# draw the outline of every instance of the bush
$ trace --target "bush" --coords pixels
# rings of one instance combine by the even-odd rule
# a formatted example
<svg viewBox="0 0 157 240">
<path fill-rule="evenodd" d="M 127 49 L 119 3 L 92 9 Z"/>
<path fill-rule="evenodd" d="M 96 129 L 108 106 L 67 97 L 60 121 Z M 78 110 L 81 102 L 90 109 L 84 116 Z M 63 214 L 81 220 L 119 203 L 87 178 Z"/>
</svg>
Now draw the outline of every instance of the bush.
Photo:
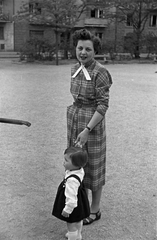
<svg viewBox="0 0 157 240">
<path fill-rule="evenodd" d="M 125 38 L 124 45 L 124 50 L 125 52 L 129 52 L 133 58 L 135 52 L 136 44 L 136 39 L 134 34 L 132 33 L 128 33 Z"/>
<path fill-rule="evenodd" d="M 109 52 L 110 58 L 113 62 L 115 60 L 117 55 L 117 51 L 120 51 L 121 47 L 121 45 L 118 41 L 116 44 L 116 47 L 115 46 L 115 41 L 114 40 L 110 41 L 105 41 L 102 45 L 102 53 L 104 54 L 108 54 Z M 115 51 L 115 47 L 116 49 L 116 53 Z"/>
<path fill-rule="evenodd" d="M 38 60 L 50 60 L 50 62 L 53 58 L 53 57 L 55 50 L 55 44 L 51 44 L 47 39 L 41 38 L 37 38 L 37 37 L 35 38 L 31 38 L 28 40 L 26 42 L 20 52 L 21 54 L 21 60 L 24 60 L 25 58 L 29 61 Z"/>
<path fill-rule="evenodd" d="M 157 54 L 157 35 L 153 34 L 154 33 L 150 33 L 144 36 L 144 43 L 146 47 L 146 49 L 148 53 L 148 59 L 150 54 L 150 53 L 154 53 Z"/>
</svg>

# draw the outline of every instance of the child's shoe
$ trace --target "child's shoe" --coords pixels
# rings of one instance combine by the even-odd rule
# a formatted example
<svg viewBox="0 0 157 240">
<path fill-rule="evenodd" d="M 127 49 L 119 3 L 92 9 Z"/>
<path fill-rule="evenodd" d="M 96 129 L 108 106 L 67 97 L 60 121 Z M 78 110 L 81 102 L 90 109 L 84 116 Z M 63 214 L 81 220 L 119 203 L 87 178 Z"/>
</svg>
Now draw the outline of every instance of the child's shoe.
<svg viewBox="0 0 157 240">
<path fill-rule="evenodd" d="M 82 236 L 80 234 L 77 239 L 78 240 L 82 240 Z M 66 238 L 68 238 L 68 231 L 65 235 Z"/>
</svg>

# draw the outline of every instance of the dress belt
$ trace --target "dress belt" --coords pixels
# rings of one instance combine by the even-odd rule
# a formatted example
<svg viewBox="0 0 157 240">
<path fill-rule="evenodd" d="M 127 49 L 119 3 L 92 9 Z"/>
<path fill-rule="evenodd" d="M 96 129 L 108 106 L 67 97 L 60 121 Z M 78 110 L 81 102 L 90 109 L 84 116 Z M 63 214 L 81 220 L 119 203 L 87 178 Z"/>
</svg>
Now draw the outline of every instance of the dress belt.
<svg viewBox="0 0 157 240">
<path fill-rule="evenodd" d="M 93 103 L 86 104 L 79 101 L 75 101 L 74 103 L 73 101 L 73 105 L 79 108 L 84 108 L 82 107 L 87 108 L 96 107 L 97 106 L 95 102 L 95 104 Z"/>
</svg>

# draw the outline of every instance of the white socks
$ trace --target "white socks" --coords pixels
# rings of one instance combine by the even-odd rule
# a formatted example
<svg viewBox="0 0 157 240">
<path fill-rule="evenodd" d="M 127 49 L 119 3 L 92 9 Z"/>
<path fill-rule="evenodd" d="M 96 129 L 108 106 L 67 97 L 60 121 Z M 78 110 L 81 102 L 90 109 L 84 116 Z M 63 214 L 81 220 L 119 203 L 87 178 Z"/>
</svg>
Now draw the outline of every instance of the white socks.
<svg viewBox="0 0 157 240">
<path fill-rule="evenodd" d="M 74 231 L 76 232 L 68 232 L 68 240 L 77 240 L 78 238 L 78 231 Z"/>
<path fill-rule="evenodd" d="M 82 231 L 83 221 L 81 221 L 77 223 L 76 228 L 77 230 L 74 232 L 70 232 L 68 231 L 65 236 L 67 238 L 69 239 L 67 240 L 82 240 L 82 233 L 81 235 Z"/>
</svg>

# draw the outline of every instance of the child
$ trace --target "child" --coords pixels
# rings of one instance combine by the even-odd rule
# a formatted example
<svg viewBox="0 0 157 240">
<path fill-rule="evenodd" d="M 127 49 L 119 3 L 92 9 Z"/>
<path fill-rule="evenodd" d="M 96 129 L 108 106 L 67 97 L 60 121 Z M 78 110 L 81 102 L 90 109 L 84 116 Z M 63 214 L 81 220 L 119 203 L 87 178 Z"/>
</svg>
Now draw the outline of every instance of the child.
<svg viewBox="0 0 157 240">
<path fill-rule="evenodd" d="M 65 175 L 64 179 L 59 186 L 53 208 L 52 215 L 62 220 L 67 222 L 67 226 L 68 232 L 65 236 L 70 240 L 82 240 L 82 235 L 81 235 L 83 219 L 89 216 L 90 210 L 88 199 L 82 182 L 85 173 L 83 168 L 87 162 L 87 153 L 82 148 L 78 147 L 70 147 L 65 150 L 64 155 L 64 161 Z"/>
</svg>

